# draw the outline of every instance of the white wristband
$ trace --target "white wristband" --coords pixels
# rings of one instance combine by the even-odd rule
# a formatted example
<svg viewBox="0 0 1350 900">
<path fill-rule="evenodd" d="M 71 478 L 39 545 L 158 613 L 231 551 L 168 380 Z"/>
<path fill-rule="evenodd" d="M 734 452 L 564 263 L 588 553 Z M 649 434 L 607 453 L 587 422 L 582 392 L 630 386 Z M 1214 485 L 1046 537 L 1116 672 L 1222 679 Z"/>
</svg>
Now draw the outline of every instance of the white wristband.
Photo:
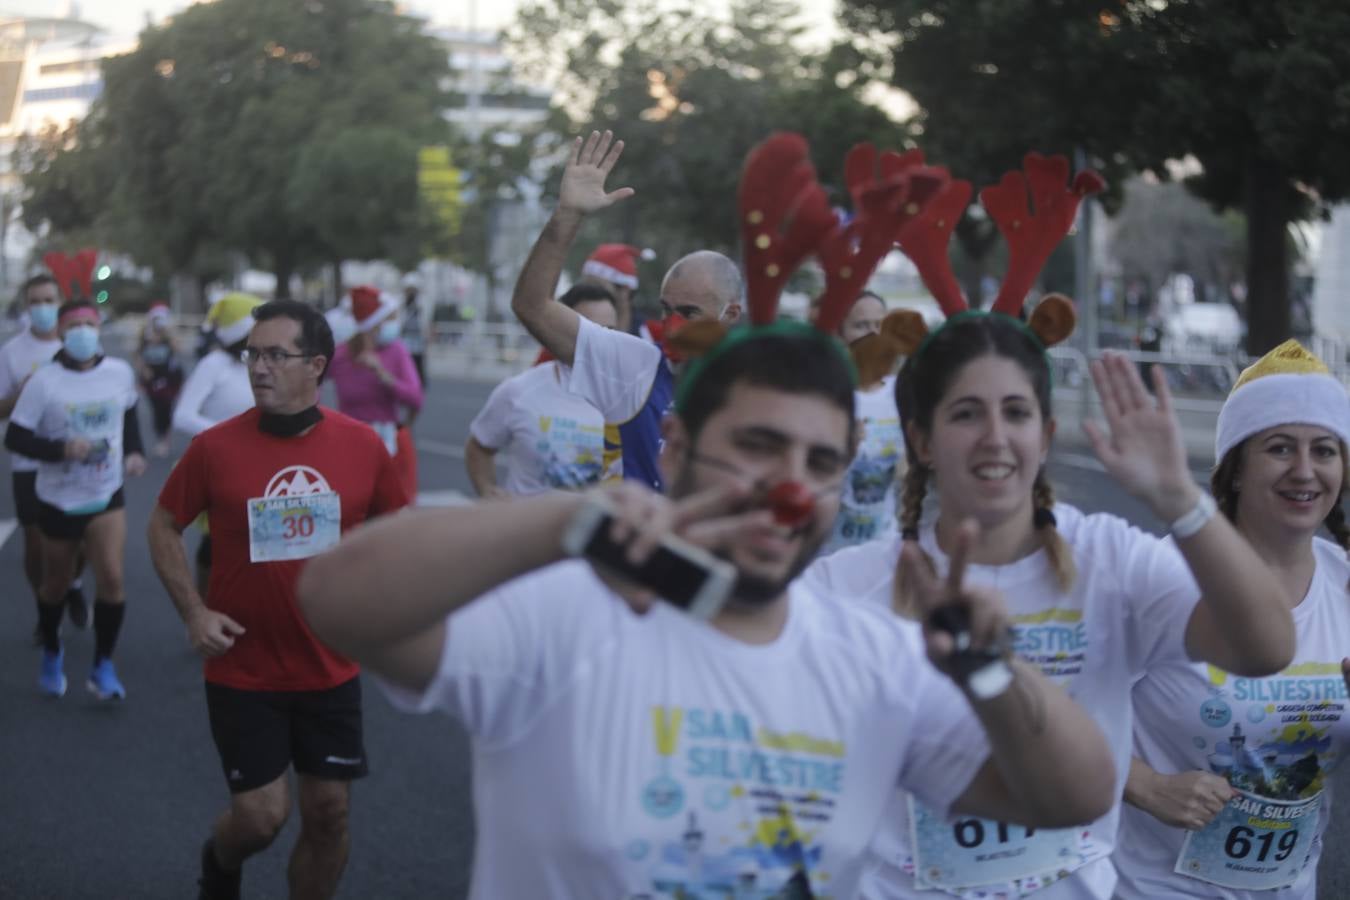
<svg viewBox="0 0 1350 900">
<path fill-rule="evenodd" d="M 1215 501 L 1209 493 L 1202 491 L 1195 507 L 1170 525 L 1168 530 L 1173 537 L 1180 540 L 1189 538 L 1196 534 L 1207 524 L 1217 511 L 1217 506 Z"/>
</svg>

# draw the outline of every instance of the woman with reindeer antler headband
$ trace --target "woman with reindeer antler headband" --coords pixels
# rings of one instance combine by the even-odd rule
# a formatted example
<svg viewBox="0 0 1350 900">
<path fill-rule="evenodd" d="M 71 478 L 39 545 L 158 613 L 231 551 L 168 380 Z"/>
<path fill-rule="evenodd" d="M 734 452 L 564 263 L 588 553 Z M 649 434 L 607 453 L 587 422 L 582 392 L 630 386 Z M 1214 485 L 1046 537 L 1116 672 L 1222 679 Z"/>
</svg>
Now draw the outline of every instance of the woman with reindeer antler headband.
<svg viewBox="0 0 1350 900">
<path fill-rule="evenodd" d="M 873 846 L 874 866 L 862 895 L 879 898 L 931 896 L 933 890 L 969 897 L 1109 898 L 1117 880 L 1110 860 L 1130 756 L 1130 682 L 1160 661 L 1194 659 L 1252 675 L 1277 671 L 1291 659 L 1294 631 L 1277 580 L 1192 480 L 1165 382 L 1155 375 L 1156 402 L 1124 356 L 1108 355 L 1091 367 L 1110 430 L 1087 425 L 1092 446 L 1110 474 L 1169 527 L 1175 548 L 1114 517 L 1056 504 L 1045 467 L 1055 426 L 1051 404 L 1051 371 L 1045 350 L 1072 333 L 1075 313 L 1067 298 L 1051 294 L 1023 321 L 1023 303 L 1048 255 L 1071 227 L 1080 199 L 1103 186 L 1096 173 L 1083 172 L 1070 184 L 1067 160 L 1030 154 L 1023 166 L 980 194 L 982 203 L 1009 243 L 1011 264 L 990 312 L 967 309 L 947 260 L 948 240 L 970 197 L 970 184 L 953 180 L 898 237 L 948 318 L 930 334 L 918 314 L 899 312 L 893 330 L 907 345 L 897 391 L 910 467 L 905 476 L 899 538 L 847 549 L 818 562 L 806 575 L 809 583 L 850 594 L 862 590 L 906 616 L 919 616 L 932 580 L 948 569 L 967 529 L 977 532 L 968 570 L 970 580 L 1004 590 L 1013 612 L 1012 651 L 1064 687 L 1091 712 L 1113 748 L 1116 803 L 1108 814 L 1083 830 L 1033 831 L 1007 821 L 948 820 L 900 791 Z M 937 493 L 937 516 L 923 521 L 924 495 Z M 891 154 L 889 165 L 901 169 L 922 159 Z"/>
<path fill-rule="evenodd" d="M 750 154 L 740 192 L 753 324 L 727 329 L 709 321 L 680 331 L 685 352 L 698 354 L 681 376 L 675 412 L 663 421 L 666 497 L 632 480 L 579 494 L 559 492 L 465 509 L 412 512 L 364 530 L 307 567 L 300 603 L 315 633 L 380 676 L 404 709 L 447 712 L 464 722 L 475 744 L 476 843 L 472 898 L 857 896 L 868 844 L 896 783 L 967 813 L 1008 809 L 1043 825 L 1088 821 L 1111 805 L 1110 753 L 1090 718 L 1038 672 L 1020 665 L 1005 695 L 975 702 L 981 721 L 969 715 L 959 691 L 927 662 L 916 628 L 883 610 L 800 589 L 795 579 L 828 534 L 853 437 L 853 374 L 845 349 L 829 334 L 800 323 L 776 321 L 778 292 L 794 267 L 815 251 L 832 276 L 822 330 L 847 307 L 904 224 L 946 178 L 929 170 L 872 180 L 859 215 L 846 229 L 835 222 L 799 137 L 779 134 Z M 688 543 L 720 558 L 704 565 L 734 572 L 727 604 L 702 620 L 654 596 L 679 599 L 671 555 L 700 556 Z M 1006 623 L 993 591 L 965 591 L 958 578 L 932 593 L 936 604 L 961 603 L 983 625 L 977 643 Z M 947 669 L 953 642 L 929 632 L 929 655 Z M 610 568 L 564 559 L 565 551 L 595 559 L 597 543 L 609 546 Z M 388 570 L 405 573 L 393 596 L 376 584 Z M 1067 777 L 1076 759 L 1092 767 L 1088 778 Z M 1028 702 L 1041 714 L 1033 728 L 1018 711 Z M 661 573 L 645 566 L 660 546 Z"/>
</svg>

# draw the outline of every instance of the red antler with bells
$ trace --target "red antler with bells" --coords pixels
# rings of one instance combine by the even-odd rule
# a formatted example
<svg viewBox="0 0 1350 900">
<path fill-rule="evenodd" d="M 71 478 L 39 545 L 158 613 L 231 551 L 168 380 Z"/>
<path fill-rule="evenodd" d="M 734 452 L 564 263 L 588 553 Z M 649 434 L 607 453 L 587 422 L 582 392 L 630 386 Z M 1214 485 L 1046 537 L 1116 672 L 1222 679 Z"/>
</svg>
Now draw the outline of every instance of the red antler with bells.
<svg viewBox="0 0 1350 900">
<path fill-rule="evenodd" d="M 949 317 L 966 310 L 968 306 L 952 270 L 949 253 L 951 235 L 969 203 L 974 190 L 970 181 L 954 179 L 925 208 L 923 212 L 901 231 L 898 241 L 899 246 L 915 265 L 925 285 L 938 303 L 945 316 Z"/>
<path fill-rule="evenodd" d="M 817 183 L 805 140 L 797 134 L 777 133 L 758 145 L 747 158 L 738 195 L 747 284 L 747 301 L 751 322 L 756 325 L 772 323 L 776 317 L 780 293 L 790 275 L 809 256 L 835 223 L 835 216 L 829 205 L 824 191 Z"/>
<path fill-rule="evenodd" d="M 826 288 L 815 325 L 825 333 L 834 333 L 866 285 L 876 267 L 893 247 L 899 234 L 947 184 L 949 176 L 945 171 L 923 166 L 910 154 L 885 153 L 878 160 L 875 149 L 869 144 L 859 144 L 850 151 L 845 168 L 850 191 L 855 201 L 855 217 L 846 225 L 838 226 L 820 245 L 818 253 L 826 275 Z"/>
<path fill-rule="evenodd" d="M 1072 227 L 1081 198 L 1104 190 L 1105 182 L 1094 170 L 1080 171 L 1068 187 L 1070 165 L 1064 156 L 1045 157 L 1032 152 L 1023 159 L 1023 171 L 1008 172 L 996 186 L 987 187 L 979 193 L 982 205 L 998 226 L 1009 246 L 1009 267 L 991 310 L 1017 316 L 1035 280 L 1055 248 Z M 1035 211 L 1028 207 L 1028 192 Z"/>
</svg>

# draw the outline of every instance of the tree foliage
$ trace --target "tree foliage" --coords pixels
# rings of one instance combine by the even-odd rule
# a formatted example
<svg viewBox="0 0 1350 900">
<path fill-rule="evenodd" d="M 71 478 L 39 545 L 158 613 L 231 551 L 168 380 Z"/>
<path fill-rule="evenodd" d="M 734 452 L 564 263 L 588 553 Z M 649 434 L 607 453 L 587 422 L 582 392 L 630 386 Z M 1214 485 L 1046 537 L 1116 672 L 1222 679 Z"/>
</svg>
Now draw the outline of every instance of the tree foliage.
<svg viewBox="0 0 1350 900">
<path fill-rule="evenodd" d="M 137 50 L 104 63 L 104 90 L 71 142 L 28 176 L 30 218 L 64 230 L 80 215 L 112 245 L 167 271 L 190 271 L 226 247 L 277 273 L 281 292 L 293 270 L 345 257 L 374 258 L 411 243 L 408 235 L 429 226 L 417 206 L 417 148 L 448 142 L 448 129 L 441 115 L 446 97 L 441 83 L 449 72 L 443 47 L 422 32 L 421 22 L 398 14 L 384 0 L 222 0 L 191 6 L 164 26 L 143 31 Z M 50 187 L 52 168 L 90 174 L 68 216 Z"/>
<path fill-rule="evenodd" d="M 1316 206 L 1350 196 L 1350 174 L 1337 158 L 1350 133 L 1350 7 L 1337 0 L 1302 0 L 1298 3 L 1216 0 L 881 0 L 844 0 L 844 20 L 861 35 L 884 35 L 894 84 L 910 92 L 921 107 L 922 144 L 935 159 L 980 183 L 1013 166 L 1026 149 L 1065 152 L 1081 149 L 1118 185 L 1131 170 L 1149 169 L 1166 176 L 1165 160 L 1196 157 L 1205 172 L 1187 185 L 1218 208 L 1242 210 L 1248 218 L 1248 352 L 1260 352 L 1289 335 L 1287 225 Z"/>
<path fill-rule="evenodd" d="M 737 242 L 735 199 L 741 163 L 750 148 L 774 130 L 796 130 L 808 137 L 822 182 L 841 185 L 843 157 L 853 143 L 869 139 L 884 147 L 900 147 L 907 133 L 881 109 L 866 101 L 867 78 L 859 77 L 860 56 L 847 45 L 815 52 L 802 49 L 806 29 L 795 22 L 800 10 L 788 0 L 739 0 L 722 16 L 653 0 L 582 2 L 578 0 L 534 0 L 523 5 L 509 37 L 526 73 L 558 87 L 559 127 L 569 134 L 609 127 L 626 142 L 625 154 L 611 181 L 634 187 L 638 193 L 589 237 L 657 248 L 663 267 L 690 250 L 705 247 L 734 253 Z"/>
</svg>

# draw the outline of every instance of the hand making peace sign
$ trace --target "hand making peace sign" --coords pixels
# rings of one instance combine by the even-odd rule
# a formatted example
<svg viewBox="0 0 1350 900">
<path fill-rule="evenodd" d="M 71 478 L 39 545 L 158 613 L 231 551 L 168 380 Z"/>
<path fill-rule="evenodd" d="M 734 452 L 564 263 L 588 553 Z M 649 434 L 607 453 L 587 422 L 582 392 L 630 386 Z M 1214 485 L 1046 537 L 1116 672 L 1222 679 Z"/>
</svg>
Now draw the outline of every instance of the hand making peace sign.
<svg viewBox="0 0 1350 900">
<path fill-rule="evenodd" d="M 945 579 L 939 579 L 922 557 L 922 552 L 914 541 L 904 541 L 901 553 L 901 563 L 912 574 L 928 656 L 938 669 L 955 678 L 954 655 L 959 652 L 1002 654 L 1011 623 L 1002 596 L 997 590 L 985 586 L 964 584 L 964 578 L 970 552 L 978 538 L 978 524 L 968 519 L 958 528 L 949 558 L 949 569 Z M 963 623 L 966 635 L 954 635 L 934 620 L 954 608 L 969 622 Z M 967 636 L 970 643 L 960 644 Z"/>
</svg>

